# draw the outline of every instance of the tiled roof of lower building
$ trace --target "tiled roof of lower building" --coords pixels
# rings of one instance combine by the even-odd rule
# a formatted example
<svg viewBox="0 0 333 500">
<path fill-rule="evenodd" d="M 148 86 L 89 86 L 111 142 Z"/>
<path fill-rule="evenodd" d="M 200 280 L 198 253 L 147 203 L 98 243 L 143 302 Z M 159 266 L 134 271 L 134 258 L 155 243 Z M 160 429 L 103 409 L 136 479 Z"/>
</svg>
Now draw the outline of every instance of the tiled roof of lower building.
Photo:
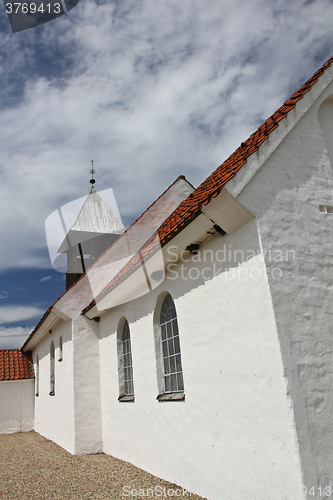
<svg viewBox="0 0 333 500">
<path fill-rule="evenodd" d="M 31 357 L 31 353 L 25 351 L 25 353 L 18 349 L 0 349 L 0 381 L 18 380 L 29 379 L 34 379 L 34 374 L 33 367 Z"/>
</svg>

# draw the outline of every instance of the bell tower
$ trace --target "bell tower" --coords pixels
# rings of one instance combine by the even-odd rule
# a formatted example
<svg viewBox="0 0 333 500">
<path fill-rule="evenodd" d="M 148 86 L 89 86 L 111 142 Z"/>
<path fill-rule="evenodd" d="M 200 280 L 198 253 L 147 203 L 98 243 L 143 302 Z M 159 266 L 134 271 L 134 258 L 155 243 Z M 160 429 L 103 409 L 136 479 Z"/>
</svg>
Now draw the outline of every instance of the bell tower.
<svg viewBox="0 0 333 500">
<path fill-rule="evenodd" d="M 91 189 L 73 225 L 69 230 L 59 248 L 58 253 L 67 253 L 66 286 L 66 290 L 80 278 L 87 270 L 116 240 L 125 230 L 125 228 L 122 223 L 96 191 L 94 185 L 96 181 L 94 177 L 95 172 L 92 161 L 92 168 L 90 171 L 92 178 L 90 179 Z"/>
</svg>

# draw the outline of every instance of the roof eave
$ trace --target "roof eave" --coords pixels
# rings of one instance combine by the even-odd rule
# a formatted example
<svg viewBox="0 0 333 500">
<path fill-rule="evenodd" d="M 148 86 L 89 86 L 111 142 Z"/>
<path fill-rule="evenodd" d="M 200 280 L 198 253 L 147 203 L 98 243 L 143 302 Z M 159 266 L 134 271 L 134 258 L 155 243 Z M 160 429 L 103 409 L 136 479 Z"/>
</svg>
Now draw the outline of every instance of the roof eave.
<svg viewBox="0 0 333 500">
<path fill-rule="evenodd" d="M 227 234 L 231 234 L 255 217 L 255 216 L 236 200 L 223 188 L 219 194 L 209 202 L 211 203 L 201 206 L 201 211 L 196 214 L 196 217 L 188 221 L 175 233 L 168 240 L 161 244 L 161 248 L 158 252 L 162 251 L 164 269 L 167 269 L 169 264 L 174 261 L 167 260 L 168 248 L 172 245 L 174 249 L 171 255 L 179 254 L 186 249 L 186 247 L 192 243 L 198 242 L 202 243 L 213 230 L 214 233 L 214 227 L 219 226 Z M 133 272 L 129 272 L 120 283 L 111 288 L 108 292 L 104 291 L 103 296 L 98 298 L 82 311 L 90 320 L 100 316 L 109 310 L 127 301 L 123 299 L 129 296 L 129 290 L 133 290 L 133 282 L 135 285 L 135 273 L 141 272 L 139 267 Z M 154 269 L 154 265 L 149 265 L 150 260 L 156 258 L 156 252 L 147 261 L 145 258 L 145 265 Z M 216 232 L 216 237 L 221 233 Z"/>
<path fill-rule="evenodd" d="M 315 102 L 323 93 L 332 81 L 333 77 L 333 65 L 328 65 L 322 74 L 318 78 L 318 79 L 302 97 L 298 100 L 293 108 L 278 122 L 278 126 L 269 132 L 268 136 L 254 153 L 247 157 L 246 162 L 246 168 L 242 167 L 238 171 L 223 187 L 236 199 L 268 159 L 276 150 L 285 138 L 296 125 Z"/>
<path fill-rule="evenodd" d="M 41 340 L 63 319 L 56 312 L 56 310 L 53 306 L 44 316 L 36 329 L 31 334 L 23 345 L 21 349 L 23 352 L 32 351 Z"/>
</svg>

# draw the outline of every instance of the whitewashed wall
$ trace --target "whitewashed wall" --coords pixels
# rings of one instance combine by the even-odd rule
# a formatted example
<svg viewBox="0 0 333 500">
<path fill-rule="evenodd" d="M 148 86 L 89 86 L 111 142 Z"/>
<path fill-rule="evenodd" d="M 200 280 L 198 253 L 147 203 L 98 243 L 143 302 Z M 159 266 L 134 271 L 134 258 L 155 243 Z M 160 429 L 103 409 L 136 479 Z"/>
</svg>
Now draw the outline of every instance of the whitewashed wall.
<svg viewBox="0 0 333 500">
<path fill-rule="evenodd" d="M 301 473 L 291 407 L 284 376 L 269 289 L 257 233 L 256 221 L 253 220 L 232 235 L 216 238 L 200 250 L 210 249 L 222 260 L 221 250 L 243 249 L 244 255 L 257 254 L 254 258 L 237 262 L 203 262 L 184 264 L 183 278 L 175 280 L 174 267 L 161 286 L 149 294 L 115 309 L 100 319 L 100 344 L 103 438 L 105 452 L 131 462 L 154 474 L 213 500 L 226 500 L 267 498 L 274 500 L 302 498 Z M 171 292 L 177 309 L 185 387 L 185 401 L 157 402 L 156 360 L 153 333 L 153 313 L 158 296 L 165 291 Z M 118 372 L 116 334 L 119 320 L 125 316 L 129 323 L 132 343 L 135 403 L 118 402 Z M 221 275 L 205 281 L 202 277 L 202 271 L 207 279 L 214 273 L 214 265 L 216 274 L 220 269 Z M 199 270 L 190 272 L 191 266 Z"/>
<path fill-rule="evenodd" d="M 34 426 L 34 379 L 29 379 L 27 380 L 3 381 L 0 382 L 0 399 L 1 403 L 0 412 L 0 433 L 24 432 L 33 430 Z"/>
<path fill-rule="evenodd" d="M 89 320 L 82 316 L 80 316 L 73 321 L 73 353 L 74 369 L 73 373 L 74 387 L 75 439 L 75 454 L 96 453 L 103 451 L 102 434 L 100 378 L 100 369 L 98 328 L 98 324 L 93 320 Z"/>
<path fill-rule="evenodd" d="M 38 345 L 33 351 L 33 355 L 34 369 L 36 374 L 36 367 L 37 353 L 39 357 L 39 396 L 35 398 L 35 431 L 50 439 L 70 452 L 75 453 L 74 409 L 73 355 L 72 336 L 72 329 L 71 322 L 62 322 L 52 329 L 52 334 L 48 334 Z M 53 341 L 55 346 L 55 395 L 50 397 L 50 349 L 51 341 Z M 62 336 L 63 348 L 63 360 L 59 363 L 59 342 L 60 336 Z"/>
<path fill-rule="evenodd" d="M 333 86 L 331 83 L 263 166 L 238 199 L 257 217 L 261 243 L 265 256 L 278 332 L 289 389 L 292 398 L 300 446 L 305 486 L 320 498 L 320 489 L 333 484 L 333 437 L 332 426 L 333 404 L 333 334 L 333 306 L 332 295 L 333 273 L 333 214 L 320 212 L 320 205 L 333 206 L 333 173 L 329 155 L 333 161 L 332 138 L 333 123 L 332 110 Z M 293 249 L 294 253 L 286 257 L 287 249 Z M 284 256 L 282 261 L 278 260 L 278 253 Z M 237 177 L 231 184 L 237 184 Z"/>
</svg>

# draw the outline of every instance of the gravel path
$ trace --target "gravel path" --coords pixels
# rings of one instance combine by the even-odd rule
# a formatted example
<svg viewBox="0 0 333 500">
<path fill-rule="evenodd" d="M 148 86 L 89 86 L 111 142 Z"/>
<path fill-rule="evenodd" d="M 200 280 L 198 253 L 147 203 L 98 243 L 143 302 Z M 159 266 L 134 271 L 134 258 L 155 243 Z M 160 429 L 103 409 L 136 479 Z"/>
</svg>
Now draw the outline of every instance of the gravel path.
<svg viewBox="0 0 333 500">
<path fill-rule="evenodd" d="M 196 495 L 180 495 L 180 487 L 162 480 L 128 463 L 104 454 L 88 455 L 75 457 L 54 443 L 34 432 L 7 434 L 0 435 L 0 500 L 42 500 L 46 499 L 65 500 L 105 499 L 110 500 L 157 498 L 163 498 L 169 500 L 204 500 Z M 145 496 L 139 494 L 139 488 L 144 490 Z M 179 488 L 173 496 L 171 490 L 175 490 Z M 130 494 L 131 488 L 136 490 Z M 163 490 L 165 487 L 165 497 Z"/>
</svg>

